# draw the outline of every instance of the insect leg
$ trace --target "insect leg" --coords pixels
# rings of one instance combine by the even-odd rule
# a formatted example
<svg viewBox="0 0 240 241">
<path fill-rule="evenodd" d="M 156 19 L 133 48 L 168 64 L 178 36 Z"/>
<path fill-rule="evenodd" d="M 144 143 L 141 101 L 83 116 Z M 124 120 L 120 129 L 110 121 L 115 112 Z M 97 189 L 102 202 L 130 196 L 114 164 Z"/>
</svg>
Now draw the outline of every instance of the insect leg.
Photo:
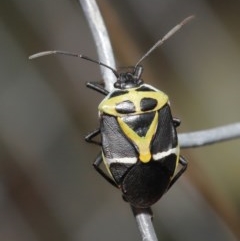
<svg viewBox="0 0 240 241">
<path fill-rule="evenodd" d="M 186 171 L 188 163 L 187 161 L 184 157 L 180 156 L 179 161 L 179 162 L 182 166 L 182 167 L 179 171 L 174 177 L 171 181 L 168 187 L 167 191 L 171 188 L 173 184 L 177 181 L 182 174 Z"/>
<path fill-rule="evenodd" d="M 96 82 L 87 82 L 86 85 L 87 87 L 100 93 L 104 95 L 107 95 L 109 92 L 105 89 L 103 89 L 105 88 L 98 83 Z"/>
<path fill-rule="evenodd" d="M 102 164 L 103 159 L 101 153 L 97 156 L 97 157 L 93 164 L 93 166 L 98 173 L 107 181 L 112 185 L 117 188 L 119 188 L 112 178 L 110 178 L 100 167 L 101 162 Z"/>
<path fill-rule="evenodd" d="M 93 140 L 93 138 L 100 134 L 100 128 L 96 129 L 90 133 L 86 136 L 85 137 L 85 141 L 91 143 L 98 145 L 102 146 L 100 145 L 102 145 L 101 142 Z"/>
</svg>

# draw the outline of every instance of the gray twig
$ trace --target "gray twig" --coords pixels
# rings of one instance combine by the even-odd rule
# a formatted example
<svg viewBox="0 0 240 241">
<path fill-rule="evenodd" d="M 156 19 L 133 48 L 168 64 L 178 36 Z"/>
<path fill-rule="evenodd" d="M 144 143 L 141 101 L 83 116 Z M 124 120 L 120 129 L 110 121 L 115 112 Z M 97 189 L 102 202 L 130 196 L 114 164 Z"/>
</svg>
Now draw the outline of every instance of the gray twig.
<svg viewBox="0 0 240 241">
<path fill-rule="evenodd" d="M 141 209 L 131 206 L 132 210 L 136 220 L 140 233 L 143 241 L 156 241 L 158 240 L 153 226 L 152 223 L 152 210 L 149 208 Z"/>
<path fill-rule="evenodd" d="M 91 30 L 93 36 L 97 51 L 99 59 L 99 61 L 103 62 L 104 64 L 108 65 L 116 70 L 116 66 L 112 48 L 108 34 L 105 24 L 95 0 L 79 0 Z M 108 69 L 102 66 L 100 66 L 102 75 L 104 81 L 105 87 L 109 92 L 113 89 L 113 85 L 116 79 L 115 75 Z"/>
<path fill-rule="evenodd" d="M 240 137 L 240 122 L 236 123 L 235 123 L 218 127 L 217 127 L 210 129 L 193 132 L 187 133 L 183 133 L 178 135 L 180 146 L 181 148 L 185 148 L 196 147 L 212 144 L 232 139 L 235 139 Z"/>
<path fill-rule="evenodd" d="M 95 0 L 79 0 L 91 29 L 94 39 L 100 61 L 114 68 L 115 68 L 115 64 L 114 57 L 108 34 L 102 17 Z M 228 125 L 211 129 L 189 133 L 185 133 L 179 134 L 179 140 L 181 148 L 185 148 L 201 146 L 219 142 L 240 137 L 240 123 L 236 123 L 234 124 Z M 132 207 L 133 212 L 143 241 L 158 241 L 152 223 L 152 214 L 151 209 L 139 209 Z M 106 68 L 101 67 L 102 76 L 105 84 L 105 88 L 109 91 L 111 91 L 116 78 L 110 70 Z"/>
</svg>

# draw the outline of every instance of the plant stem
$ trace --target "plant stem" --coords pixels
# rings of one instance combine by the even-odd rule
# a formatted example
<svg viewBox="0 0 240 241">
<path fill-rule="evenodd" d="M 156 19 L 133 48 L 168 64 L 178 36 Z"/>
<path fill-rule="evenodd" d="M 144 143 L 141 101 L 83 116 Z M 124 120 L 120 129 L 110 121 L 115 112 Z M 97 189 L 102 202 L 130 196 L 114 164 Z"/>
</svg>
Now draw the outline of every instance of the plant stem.
<svg viewBox="0 0 240 241">
<path fill-rule="evenodd" d="M 113 51 L 105 24 L 95 0 L 79 0 L 91 30 L 93 36 L 97 51 L 98 55 L 100 61 L 109 66 L 115 69 L 116 69 L 116 66 Z M 110 91 L 113 89 L 113 85 L 116 80 L 116 78 L 114 74 L 108 69 L 102 66 L 100 66 L 100 67 L 106 90 Z"/>
<path fill-rule="evenodd" d="M 198 147 L 202 146 L 216 143 L 233 139 L 239 138 L 240 136 L 240 122 L 236 123 L 235 123 L 218 127 L 217 127 L 210 129 L 193 132 L 187 133 L 182 133 L 178 135 L 180 146 L 182 148 Z"/>
</svg>

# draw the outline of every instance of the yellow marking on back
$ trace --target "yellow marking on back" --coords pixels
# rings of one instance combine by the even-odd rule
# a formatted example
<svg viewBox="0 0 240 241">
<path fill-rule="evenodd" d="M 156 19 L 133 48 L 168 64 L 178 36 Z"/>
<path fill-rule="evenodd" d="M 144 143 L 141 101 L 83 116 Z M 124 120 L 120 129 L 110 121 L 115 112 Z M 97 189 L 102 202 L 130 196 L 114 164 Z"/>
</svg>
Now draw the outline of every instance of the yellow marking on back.
<svg viewBox="0 0 240 241">
<path fill-rule="evenodd" d="M 121 117 L 118 117 L 117 119 L 119 124 L 121 128 L 125 134 L 137 147 L 139 154 L 139 158 L 141 162 L 146 163 L 150 161 L 151 159 L 151 154 L 150 145 L 153 137 L 156 131 L 158 122 L 158 112 L 155 112 L 155 115 L 153 120 L 145 136 L 141 137 L 123 121 Z"/>
<path fill-rule="evenodd" d="M 104 113 L 115 116 L 124 116 L 125 114 L 118 113 L 115 108 L 116 108 L 116 105 L 124 101 L 131 101 L 135 106 L 135 112 L 132 114 L 139 114 L 148 112 L 152 112 L 161 109 L 168 101 L 168 96 L 164 93 L 160 91 L 136 91 L 137 88 L 127 90 L 130 92 L 114 97 L 110 98 L 107 96 L 100 104 L 98 108 L 101 113 Z M 157 100 L 157 104 L 155 108 L 149 111 L 141 111 L 140 103 L 143 98 L 150 98 L 155 99 Z"/>
</svg>

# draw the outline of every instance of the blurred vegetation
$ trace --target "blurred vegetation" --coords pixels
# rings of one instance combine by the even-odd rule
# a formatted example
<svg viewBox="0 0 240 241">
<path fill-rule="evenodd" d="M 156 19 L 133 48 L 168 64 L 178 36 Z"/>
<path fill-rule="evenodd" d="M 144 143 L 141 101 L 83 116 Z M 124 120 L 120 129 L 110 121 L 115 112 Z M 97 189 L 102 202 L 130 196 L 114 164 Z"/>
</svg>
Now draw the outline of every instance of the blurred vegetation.
<svg viewBox="0 0 240 241">
<path fill-rule="evenodd" d="M 85 82 L 100 80 L 99 67 L 89 62 L 63 56 L 52 56 L 30 61 L 27 57 L 34 53 L 50 49 L 59 49 L 82 53 L 97 59 L 94 43 L 80 6 L 77 1 L 62 0 L 54 1 L 2 0 L 0 10 L 0 44 L 1 48 L 0 111 L 0 240 L 18 241 L 115 240 L 139 240 L 140 237 L 128 204 L 122 201 L 120 193 L 105 182 L 90 166 L 100 149 L 84 142 L 84 136 L 98 126 L 97 106 L 102 96 L 85 88 Z M 119 67 L 134 65 L 146 50 L 170 29 L 186 17 L 193 14 L 197 17 L 145 60 L 143 80 L 166 92 L 170 97 L 174 116 L 181 118 L 182 124 L 178 131 L 185 132 L 213 127 L 239 121 L 240 85 L 240 2 L 236 0 L 225 1 L 203 0 L 170 1 L 104 0 L 98 1 L 109 31 Z M 189 161 L 189 169 L 182 179 L 153 207 L 154 215 L 154 224 L 160 240 L 231 241 L 240 239 L 240 160 L 239 139 L 215 145 L 182 151 Z"/>
</svg>

